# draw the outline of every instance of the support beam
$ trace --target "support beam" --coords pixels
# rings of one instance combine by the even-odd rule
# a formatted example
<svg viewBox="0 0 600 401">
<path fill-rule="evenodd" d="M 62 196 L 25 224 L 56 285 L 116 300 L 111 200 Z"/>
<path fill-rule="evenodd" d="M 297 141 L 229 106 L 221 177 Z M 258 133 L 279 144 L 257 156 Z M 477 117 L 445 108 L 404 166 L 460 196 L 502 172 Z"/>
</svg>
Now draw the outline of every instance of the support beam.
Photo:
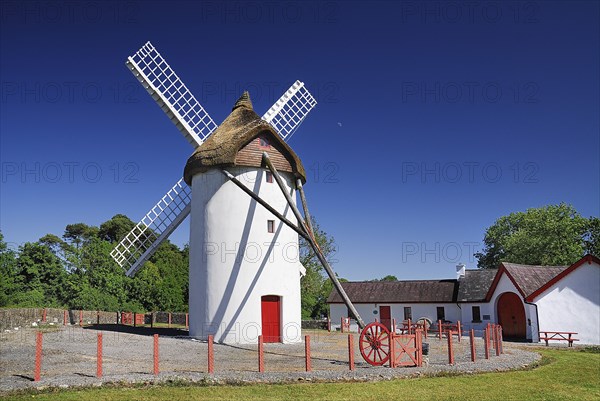
<svg viewBox="0 0 600 401">
<path fill-rule="evenodd" d="M 296 186 L 300 194 L 301 202 L 303 206 L 304 215 L 306 223 L 309 229 L 313 236 L 314 236 L 314 229 L 313 229 L 311 217 L 307 207 L 307 203 L 301 179 L 297 179 L 296 182 Z"/>
<path fill-rule="evenodd" d="M 286 190 L 282 180 L 277 170 L 271 161 L 267 153 L 263 152 L 263 161 L 270 170 L 283 193 L 288 203 L 298 220 L 299 224 L 308 235 L 302 235 L 309 243 L 328 275 L 333 284 L 351 313 L 357 321 L 358 325 L 362 329 L 366 326 L 362 319 L 341 285 L 329 263 L 324 256 L 317 243 L 312 230 L 309 230 L 293 200 Z M 303 207 L 308 210 L 305 199 L 301 197 L 302 199 Z"/>
</svg>

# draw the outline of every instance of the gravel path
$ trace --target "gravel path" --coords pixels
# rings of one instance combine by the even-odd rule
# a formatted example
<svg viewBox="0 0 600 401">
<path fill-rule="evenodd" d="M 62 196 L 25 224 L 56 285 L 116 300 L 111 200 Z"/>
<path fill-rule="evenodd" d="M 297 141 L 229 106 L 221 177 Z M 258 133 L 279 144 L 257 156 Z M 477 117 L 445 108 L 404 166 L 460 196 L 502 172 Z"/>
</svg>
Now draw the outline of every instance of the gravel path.
<svg viewBox="0 0 600 401">
<path fill-rule="evenodd" d="M 215 344 L 215 374 L 207 374 L 207 343 L 180 336 L 186 332 L 170 329 L 158 329 L 103 326 L 103 378 L 96 378 L 96 346 L 98 327 L 55 327 L 44 335 L 43 344 L 42 379 L 38 382 L 33 381 L 35 354 L 35 330 L 27 329 L 0 334 L 0 394 L 20 389 L 32 388 L 98 386 L 104 383 L 152 383 L 172 381 L 185 381 L 220 384 L 235 383 L 277 383 L 307 381 L 356 381 L 379 380 L 437 374 L 443 372 L 467 373 L 501 371 L 522 368 L 540 359 L 540 355 L 505 343 L 503 355 L 496 357 L 492 349 L 490 360 L 485 359 L 482 339 L 476 339 L 477 357 L 476 363 L 470 362 L 469 338 L 463 338 L 461 343 L 454 341 L 455 365 L 448 365 L 447 340 L 428 339 L 430 351 L 422 368 L 405 368 L 373 367 L 363 360 L 358 349 L 358 338 L 355 333 L 355 371 L 349 371 L 347 341 L 347 335 L 322 331 L 306 331 L 311 337 L 312 372 L 304 372 L 304 344 L 265 344 L 265 373 L 258 373 L 257 346 L 231 346 Z M 160 334 L 160 374 L 153 376 L 153 333 Z"/>
</svg>

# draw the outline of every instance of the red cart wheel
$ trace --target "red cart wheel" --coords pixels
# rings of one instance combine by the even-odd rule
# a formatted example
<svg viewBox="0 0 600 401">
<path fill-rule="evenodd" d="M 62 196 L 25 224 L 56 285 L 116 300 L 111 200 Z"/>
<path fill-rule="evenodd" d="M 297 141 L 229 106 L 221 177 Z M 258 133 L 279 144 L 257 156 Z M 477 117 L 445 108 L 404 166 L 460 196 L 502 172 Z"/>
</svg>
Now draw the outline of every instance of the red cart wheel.
<svg viewBox="0 0 600 401">
<path fill-rule="evenodd" d="M 374 322 L 367 325 L 362 331 L 360 335 L 359 344 L 360 351 L 365 361 L 374 366 L 380 366 L 384 364 L 388 361 L 390 352 L 390 333 L 385 326 L 378 322 Z"/>
</svg>

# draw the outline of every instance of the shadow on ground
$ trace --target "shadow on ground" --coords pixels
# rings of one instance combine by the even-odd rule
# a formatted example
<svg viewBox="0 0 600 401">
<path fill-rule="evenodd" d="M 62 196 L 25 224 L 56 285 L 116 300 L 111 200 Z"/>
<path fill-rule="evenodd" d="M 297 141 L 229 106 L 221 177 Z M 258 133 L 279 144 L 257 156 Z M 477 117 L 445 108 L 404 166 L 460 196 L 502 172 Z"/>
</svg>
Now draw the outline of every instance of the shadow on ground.
<svg viewBox="0 0 600 401">
<path fill-rule="evenodd" d="M 153 336 L 155 333 L 162 337 L 189 337 L 189 331 L 184 329 L 160 327 L 145 327 L 114 324 L 93 324 L 82 327 L 86 330 L 104 331 L 124 333 L 148 336 Z"/>
</svg>

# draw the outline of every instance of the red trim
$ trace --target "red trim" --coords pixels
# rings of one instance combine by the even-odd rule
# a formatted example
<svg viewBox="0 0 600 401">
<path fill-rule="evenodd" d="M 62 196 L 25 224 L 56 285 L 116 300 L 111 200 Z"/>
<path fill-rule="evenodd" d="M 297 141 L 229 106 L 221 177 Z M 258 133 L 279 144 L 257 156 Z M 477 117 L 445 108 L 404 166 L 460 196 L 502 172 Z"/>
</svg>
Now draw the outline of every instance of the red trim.
<svg viewBox="0 0 600 401">
<path fill-rule="evenodd" d="M 541 294 L 553 285 L 575 270 L 586 262 L 590 265 L 593 261 L 600 266 L 600 259 L 590 254 L 588 254 L 563 271 L 524 299 L 528 302 L 532 302 L 534 298 Z"/>
<path fill-rule="evenodd" d="M 503 273 L 508 277 L 518 291 L 521 296 L 522 296 L 524 300 L 526 296 L 520 287 L 510 273 L 506 268 L 502 262 L 494 279 L 486 296 L 485 301 L 489 302 L 496 289 L 499 282 Z"/>
</svg>

